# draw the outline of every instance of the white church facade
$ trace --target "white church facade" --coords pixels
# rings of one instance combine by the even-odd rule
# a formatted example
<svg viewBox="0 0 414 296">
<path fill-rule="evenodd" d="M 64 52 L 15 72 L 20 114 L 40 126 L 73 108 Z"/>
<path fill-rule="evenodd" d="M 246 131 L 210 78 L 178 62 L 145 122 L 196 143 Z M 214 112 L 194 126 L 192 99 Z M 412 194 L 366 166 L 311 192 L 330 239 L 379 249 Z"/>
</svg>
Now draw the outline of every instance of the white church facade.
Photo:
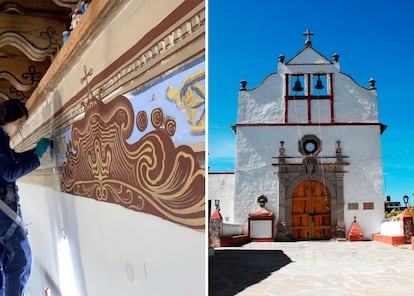
<svg viewBox="0 0 414 296">
<path fill-rule="evenodd" d="M 379 120 L 377 93 L 374 80 L 370 79 L 368 87 L 360 86 L 348 75 L 340 71 L 339 56 L 335 53 L 331 61 L 313 48 L 310 38 L 310 30 L 304 33 L 307 37 L 304 48 L 287 62 L 284 56 L 279 56 L 278 71 L 267 76 L 261 84 L 249 90 L 246 81 L 242 81 L 238 99 L 237 123 L 233 126 L 236 136 L 235 175 L 214 175 L 209 181 L 209 198 L 222 200 L 220 208 L 226 223 L 241 224 L 244 232 L 248 232 L 248 215 L 258 207 L 257 197 L 263 195 L 267 198 L 266 209 L 275 214 L 274 233 L 275 240 L 297 240 L 330 239 L 340 235 L 338 231 L 348 232 L 355 218 L 361 228 L 365 239 L 372 239 L 372 234 L 379 232 L 384 216 L 383 175 L 381 148 L 381 135 L 385 127 Z M 221 196 L 215 189 L 219 183 L 223 184 L 230 177 L 234 195 Z"/>
</svg>

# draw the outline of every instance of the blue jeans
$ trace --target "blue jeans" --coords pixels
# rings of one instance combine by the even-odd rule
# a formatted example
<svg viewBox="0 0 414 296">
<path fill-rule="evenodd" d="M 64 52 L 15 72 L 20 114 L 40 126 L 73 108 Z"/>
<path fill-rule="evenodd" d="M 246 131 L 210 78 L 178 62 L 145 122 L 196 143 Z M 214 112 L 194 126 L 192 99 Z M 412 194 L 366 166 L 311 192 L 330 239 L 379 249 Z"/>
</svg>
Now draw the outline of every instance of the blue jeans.
<svg viewBox="0 0 414 296">
<path fill-rule="evenodd" d="M 11 229 L 9 227 L 9 235 L 2 234 L 4 235 L 0 238 L 0 272 L 1 270 L 0 279 L 0 296 L 24 296 L 30 275 L 32 259 L 31 250 L 27 234 L 22 228 L 12 223 Z M 12 228 L 16 228 L 13 233 Z"/>
</svg>

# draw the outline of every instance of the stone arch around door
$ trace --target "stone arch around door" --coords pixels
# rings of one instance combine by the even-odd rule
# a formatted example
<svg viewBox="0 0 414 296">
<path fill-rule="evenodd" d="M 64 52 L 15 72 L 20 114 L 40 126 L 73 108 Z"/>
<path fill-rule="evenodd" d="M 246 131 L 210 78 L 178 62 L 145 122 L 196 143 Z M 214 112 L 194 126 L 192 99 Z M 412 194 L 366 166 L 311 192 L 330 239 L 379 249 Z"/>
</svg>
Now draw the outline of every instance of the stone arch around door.
<svg viewBox="0 0 414 296">
<path fill-rule="evenodd" d="M 311 176 L 308 174 L 302 174 L 298 175 L 293 173 L 286 175 L 279 175 L 279 215 L 277 231 L 277 239 L 280 240 L 305 239 L 317 239 L 322 238 L 326 239 L 335 236 L 335 229 L 338 221 L 343 221 L 343 209 L 344 205 L 343 198 L 343 173 L 326 172 L 323 176 L 318 174 L 314 174 Z M 298 237 L 292 233 L 292 206 L 294 191 L 300 186 L 310 181 L 310 180 L 325 187 L 329 198 L 329 220 L 330 231 L 326 233 L 331 237 L 312 237 L 311 234 L 308 238 L 304 237 Z M 313 211 L 308 213 L 312 214 Z"/>
<path fill-rule="evenodd" d="M 308 135 L 303 137 L 299 144 L 299 151 L 302 155 L 302 163 L 297 161 L 298 157 L 288 155 L 284 145 L 284 141 L 280 141 L 281 146 L 279 150 L 279 155 L 275 158 L 275 162 L 271 164 L 277 168 L 277 175 L 279 186 L 279 203 L 276 233 L 276 240 L 292 240 L 292 198 L 295 189 L 300 184 L 309 180 L 317 181 L 323 184 L 329 193 L 330 202 L 330 212 L 331 220 L 330 224 L 331 232 L 331 238 L 336 237 L 336 227 L 343 224 L 344 218 L 344 176 L 346 172 L 344 169 L 349 163 L 344 160 L 349 157 L 342 154 L 341 141 L 336 141 L 335 156 L 319 156 L 319 152 L 318 147 L 321 148 L 321 141 L 315 135 Z M 311 142 L 317 146 L 309 151 L 306 142 Z M 308 166 L 311 162 L 312 166 Z"/>
</svg>

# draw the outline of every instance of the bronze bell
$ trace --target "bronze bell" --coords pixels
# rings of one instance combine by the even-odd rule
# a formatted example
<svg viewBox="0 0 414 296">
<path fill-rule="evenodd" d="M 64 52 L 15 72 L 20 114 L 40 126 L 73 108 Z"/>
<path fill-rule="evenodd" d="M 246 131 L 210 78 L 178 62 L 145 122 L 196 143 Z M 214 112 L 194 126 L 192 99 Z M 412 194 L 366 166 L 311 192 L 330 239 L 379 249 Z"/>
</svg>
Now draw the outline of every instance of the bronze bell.
<svg viewBox="0 0 414 296">
<path fill-rule="evenodd" d="M 318 77 L 315 87 L 315 89 L 323 89 L 324 87 L 320 78 L 320 75 L 318 75 Z"/>
<path fill-rule="evenodd" d="M 297 76 L 297 80 L 296 80 L 293 88 L 291 89 L 296 92 L 303 91 L 303 86 L 302 88 L 301 83 L 298 77 Z"/>
</svg>

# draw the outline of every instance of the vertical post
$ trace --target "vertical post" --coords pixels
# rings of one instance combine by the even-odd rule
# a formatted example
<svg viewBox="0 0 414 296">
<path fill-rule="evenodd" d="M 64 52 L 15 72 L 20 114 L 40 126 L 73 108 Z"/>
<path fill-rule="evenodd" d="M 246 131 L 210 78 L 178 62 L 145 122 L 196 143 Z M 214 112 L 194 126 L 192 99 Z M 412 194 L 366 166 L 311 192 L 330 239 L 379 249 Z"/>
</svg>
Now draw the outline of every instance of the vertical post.
<svg viewBox="0 0 414 296">
<path fill-rule="evenodd" d="M 402 214 L 401 226 L 405 240 L 406 243 L 411 243 L 411 238 L 413 235 L 414 226 L 413 222 L 413 218 L 409 210 L 407 209 L 405 209 Z"/>
</svg>

